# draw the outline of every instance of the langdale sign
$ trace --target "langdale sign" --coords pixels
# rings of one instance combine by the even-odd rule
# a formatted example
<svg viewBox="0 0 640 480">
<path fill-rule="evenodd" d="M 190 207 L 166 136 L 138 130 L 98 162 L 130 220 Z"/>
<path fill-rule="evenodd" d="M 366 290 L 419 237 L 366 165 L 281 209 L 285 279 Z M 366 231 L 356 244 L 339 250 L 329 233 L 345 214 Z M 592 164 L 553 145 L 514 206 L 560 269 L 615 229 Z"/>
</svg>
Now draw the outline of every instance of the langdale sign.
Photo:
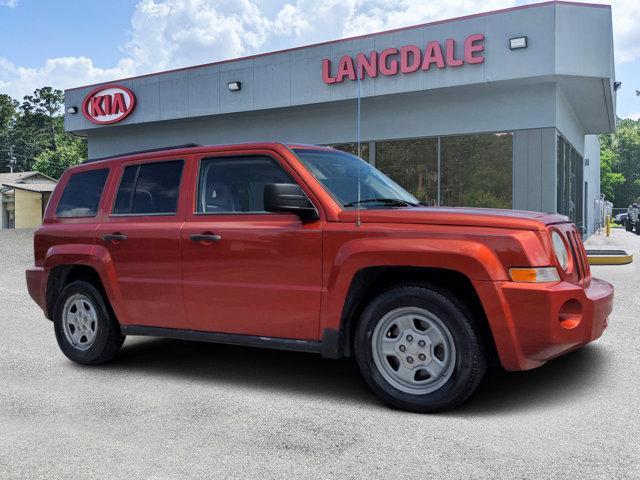
<svg viewBox="0 0 640 480">
<path fill-rule="evenodd" d="M 455 39 L 447 39 L 443 48 L 440 42 L 432 41 L 427 44 L 424 50 L 415 45 L 408 45 L 397 48 L 387 48 L 380 52 L 372 51 L 368 54 L 358 53 L 355 58 L 349 55 L 345 55 L 340 58 L 335 75 L 332 72 L 331 60 L 323 58 L 322 67 L 322 77 L 325 84 L 341 83 L 346 79 L 354 81 L 358 78 L 363 79 L 367 76 L 374 79 L 379 75 L 391 76 L 400 74 L 409 74 L 419 70 L 426 71 L 435 66 L 438 70 L 450 67 L 459 67 L 465 64 L 479 64 L 485 62 L 482 53 L 484 49 L 484 34 L 472 34 L 465 38 L 463 45 L 463 55 L 459 58 L 455 57 L 456 43 Z"/>
<path fill-rule="evenodd" d="M 98 87 L 87 94 L 82 105 L 82 112 L 89 121 L 95 124 L 111 124 L 121 121 L 131 113 L 135 107 L 135 97 L 132 91 L 125 87 L 117 85 L 107 85 Z"/>
</svg>

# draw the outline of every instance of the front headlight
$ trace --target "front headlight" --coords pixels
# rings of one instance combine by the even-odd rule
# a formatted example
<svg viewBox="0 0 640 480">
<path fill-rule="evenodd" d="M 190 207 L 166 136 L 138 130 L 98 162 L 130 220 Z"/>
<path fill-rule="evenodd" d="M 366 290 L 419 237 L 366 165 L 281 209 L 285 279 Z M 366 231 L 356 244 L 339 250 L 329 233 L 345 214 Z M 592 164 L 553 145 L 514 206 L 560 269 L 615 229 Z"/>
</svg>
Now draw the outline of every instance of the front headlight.
<svg viewBox="0 0 640 480">
<path fill-rule="evenodd" d="M 555 255 L 558 262 L 562 268 L 566 271 L 569 265 L 569 255 L 567 249 L 563 240 L 559 233 L 553 230 L 551 237 L 552 237 L 552 243 Z"/>
</svg>

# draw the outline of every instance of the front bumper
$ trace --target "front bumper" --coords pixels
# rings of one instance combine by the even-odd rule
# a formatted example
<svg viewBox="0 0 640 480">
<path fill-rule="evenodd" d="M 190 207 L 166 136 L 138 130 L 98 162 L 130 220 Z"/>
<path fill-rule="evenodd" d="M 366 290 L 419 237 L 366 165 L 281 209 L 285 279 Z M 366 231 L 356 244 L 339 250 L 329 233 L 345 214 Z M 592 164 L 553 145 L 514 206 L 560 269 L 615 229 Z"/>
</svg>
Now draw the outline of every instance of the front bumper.
<svg viewBox="0 0 640 480">
<path fill-rule="evenodd" d="M 489 309 L 487 314 L 501 362 L 507 370 L 524 370 L 537 367 L 549 360 L 582 346 L 600 337 L 607 326 L 609 316 L 613 307 L 613 287 L 605 281 L 593 278 L 586 287 L 564 282 L 549 284 L 536 284 L 509 282 L 494 282 L 497 296 L 501 299 L 502 308 Z"/>
<path fill-rule="evenodd" d="M 48 314 L 46 306 L 46 291 L 47 275 L 44 269 L 40 267 L 30 267 L 25 272 L 27 287 L 30 296 L 42 309 L 46 315 Z"/>
</svg>

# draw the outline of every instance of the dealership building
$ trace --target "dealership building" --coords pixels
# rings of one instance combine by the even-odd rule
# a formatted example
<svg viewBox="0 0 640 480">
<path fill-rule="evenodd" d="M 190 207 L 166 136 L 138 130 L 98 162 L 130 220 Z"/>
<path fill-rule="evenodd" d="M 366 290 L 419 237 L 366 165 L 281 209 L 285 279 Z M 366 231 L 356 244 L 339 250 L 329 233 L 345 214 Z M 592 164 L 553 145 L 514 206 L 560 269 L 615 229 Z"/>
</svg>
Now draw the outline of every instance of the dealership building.
<svg viewBox="0 0 640 480">
<path fill-rule="evenodd" d="M 554 1 L 479 14 L 297 48 L 141 76 L 66 90 L 65 129 L 87 138 L 91 158 L 174 145 L 274 141 L 330 145 L 359 154 L 423 201 L 433 205 L 498 207 L 564 213 L 589 234 L 595 229 L 595 201 L 600 198 L 599 135 L 615 129 L 615 83 L 611 10 L 610 6 Z"/>
</svg>

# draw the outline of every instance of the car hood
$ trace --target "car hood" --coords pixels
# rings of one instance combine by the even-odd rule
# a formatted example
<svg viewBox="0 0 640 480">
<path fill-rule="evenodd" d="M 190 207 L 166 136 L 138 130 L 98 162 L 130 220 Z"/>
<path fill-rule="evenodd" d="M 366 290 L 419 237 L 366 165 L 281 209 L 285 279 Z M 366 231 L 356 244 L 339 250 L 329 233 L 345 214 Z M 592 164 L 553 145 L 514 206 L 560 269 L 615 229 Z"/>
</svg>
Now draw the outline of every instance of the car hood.
<svg viewBox="0 0 640 480">
<path fill-rule="evenodd" d="M 399 208 L 360 209 L 359 213 L 361 222 L 374 223 L 436 224 L 447 225 L 472 226 L 530 230 L 540 230 L 545 229 L 547 225 L 570 222 L 569 218 L 562 215 L 527 211 L 481 208 L 452 207 L 405 207 Z M 357 220 L 358 212 L 350 209 L 340 212 L 340 221 L 349 222 Z"/>
</svg>

